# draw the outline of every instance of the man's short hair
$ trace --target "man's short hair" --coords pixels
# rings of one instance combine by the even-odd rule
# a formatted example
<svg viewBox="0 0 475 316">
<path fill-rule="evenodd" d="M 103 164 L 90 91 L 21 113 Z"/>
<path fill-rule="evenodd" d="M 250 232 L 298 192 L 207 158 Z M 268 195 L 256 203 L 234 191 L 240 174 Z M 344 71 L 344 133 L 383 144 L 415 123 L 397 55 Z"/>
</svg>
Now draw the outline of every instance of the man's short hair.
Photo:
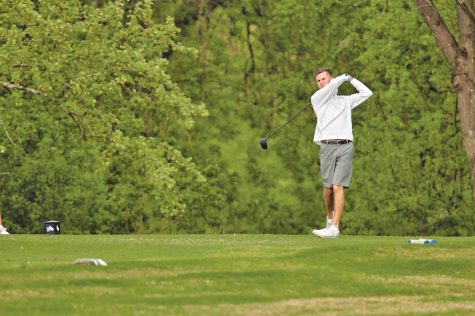
<svg viewBox="0 0 475 316">
<path fill-rule="evenodd" d="M 321 73 L 326 72 L 327 72 L 331 75 L 329 76 L 333 76 L 331 70 L 327 68 L 317 68 L 319 69 L 315 70 L 314 74 L 314 78 Z"/>
</svg>

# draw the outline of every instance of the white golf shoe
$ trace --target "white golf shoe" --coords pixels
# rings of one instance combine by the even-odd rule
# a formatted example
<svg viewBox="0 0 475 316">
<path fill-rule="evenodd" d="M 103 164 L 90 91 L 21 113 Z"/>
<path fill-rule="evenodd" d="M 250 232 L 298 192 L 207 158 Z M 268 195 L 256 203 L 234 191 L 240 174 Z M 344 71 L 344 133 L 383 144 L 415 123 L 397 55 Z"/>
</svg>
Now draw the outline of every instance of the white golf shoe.
<svg viewBox="0 0 475 316">
<path fill-rule="evenodd" d="M 326 226 L 322 229 L 318 229 L 318 230 L 316 229 L 312 230 L 312 234 L 316 235 L 318 236 L 320 232 L 321 232 L 329 227 L 333 224 L 333 219 L 329 220 L 328 217 L 326 221 Z"/>
<path fill-rule="evenodd" d="M 327 228 L 321 230 L 317 230 L 314 234 L 322 238 L 336 238 L 340 236 L 340 232 L 337 226 L 332 225 Z"/>
<path fill-rule="evenodd" d="M 1 224 L 0 227 L 0 235 L 3 234 L 9 234 L 5 227 L 4 228 Z"/>
</svg>

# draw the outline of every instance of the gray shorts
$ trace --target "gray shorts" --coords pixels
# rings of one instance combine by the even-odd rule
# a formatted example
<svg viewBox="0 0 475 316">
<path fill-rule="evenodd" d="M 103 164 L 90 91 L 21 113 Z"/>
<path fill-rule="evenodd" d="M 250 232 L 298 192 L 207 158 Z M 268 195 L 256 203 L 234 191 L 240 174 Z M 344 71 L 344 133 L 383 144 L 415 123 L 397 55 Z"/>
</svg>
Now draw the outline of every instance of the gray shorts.
<svg viewBox="0 0 475 316">
<path fill-rule="evenodd" d="M 349 187 L 352 175 L 353 142 L 345 144 L 327 144 L 321 143 L 320 148 L 320 160 L 321 174 L 324 186 L 331 189 L 334 185 L 340 185 L 346 188 Z"/>
</svg>

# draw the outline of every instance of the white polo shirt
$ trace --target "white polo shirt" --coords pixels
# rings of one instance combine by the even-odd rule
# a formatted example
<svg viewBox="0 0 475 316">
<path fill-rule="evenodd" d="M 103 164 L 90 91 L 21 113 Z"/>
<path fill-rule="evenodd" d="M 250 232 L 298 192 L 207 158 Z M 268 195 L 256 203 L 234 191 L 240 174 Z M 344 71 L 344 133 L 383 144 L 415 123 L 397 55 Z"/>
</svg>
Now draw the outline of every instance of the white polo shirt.
<svg viewBox="0 0 475 316">
<path fill-rule="evenodd" d="M 317 122 L 314 136 L 314 140 L 318 145 L 323 140 L 338 139 L 349 140 L 353 141 L 351 110 L 366 100 L 374 93 L 361 82 L 354 77 L 350 82 L 359 92 L 348 96 L 341 96 L 337 94 L 339 86 L 348 80 L 349 76 L 345 74 L 334 78 L 326 85 L 312 95 L 311 100 L 312 106 L 317 117 Z"/>
</svg>

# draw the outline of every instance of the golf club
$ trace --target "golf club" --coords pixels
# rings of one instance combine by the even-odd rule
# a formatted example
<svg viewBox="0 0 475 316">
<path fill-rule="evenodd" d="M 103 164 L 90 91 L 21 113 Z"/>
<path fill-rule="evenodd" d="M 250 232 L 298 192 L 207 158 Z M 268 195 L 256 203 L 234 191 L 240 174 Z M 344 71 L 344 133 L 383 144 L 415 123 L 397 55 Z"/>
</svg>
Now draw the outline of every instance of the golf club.
<svg viewBox="0 0 475 316">
<path fill-rule="evenodd" d="M 304 107 L 297 113 L 293 115 L 290 119 L 277 129 L 268 136 L 265 138 L 261 138 L 259 142 L 262 148 L 265 150 L 267 149 L 267 140 L 270 138 L 286 125 L 291 121 L 305 110 L 311 103 L 309 103 Z"/>
</svg>

